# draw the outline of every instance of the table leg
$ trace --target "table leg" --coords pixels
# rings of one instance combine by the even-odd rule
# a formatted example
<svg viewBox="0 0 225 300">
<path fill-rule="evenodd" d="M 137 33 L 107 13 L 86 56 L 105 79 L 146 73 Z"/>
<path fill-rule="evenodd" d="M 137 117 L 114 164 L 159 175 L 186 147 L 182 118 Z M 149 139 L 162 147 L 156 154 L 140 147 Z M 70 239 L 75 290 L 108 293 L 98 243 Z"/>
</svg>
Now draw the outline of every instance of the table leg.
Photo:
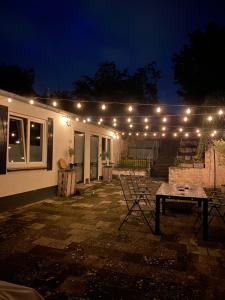
<svg viewBox="0 0 225 300">
<path fill-rule="evenodd" d="M 204 199 L 203 202 L 203 240 L 208 240 L 208 199 Z"/>
<path fill-rule="evenodd" d="M 160 197 L 156 196 L 156 201 L 155 216 L 155 234 L 158 235 L 160 234 Z"/>
</svg>

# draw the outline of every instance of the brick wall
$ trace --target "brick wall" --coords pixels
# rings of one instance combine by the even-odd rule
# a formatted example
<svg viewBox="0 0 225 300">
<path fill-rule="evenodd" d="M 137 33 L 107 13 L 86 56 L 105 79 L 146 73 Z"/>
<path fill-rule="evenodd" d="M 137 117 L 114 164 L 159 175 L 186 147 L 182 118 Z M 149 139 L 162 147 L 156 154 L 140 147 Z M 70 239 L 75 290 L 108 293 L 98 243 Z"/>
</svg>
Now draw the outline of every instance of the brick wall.
<svg viewBox="0 0 225 300">
<path fill-rule="evenodd" d="M 221 156 L 217 153 L 215 153 L 215 165 L 214 162 L 214 153 L 211 147 L 205 154 L 205 168 L 178 167 L 169 167 L 169 183 L 191 183 L 189 184 L 197 183 L 205 187 L 214 187 L 214 182 L 218 188 L 221 184 L 225 184 L 225 165 Z"/>
</svg>

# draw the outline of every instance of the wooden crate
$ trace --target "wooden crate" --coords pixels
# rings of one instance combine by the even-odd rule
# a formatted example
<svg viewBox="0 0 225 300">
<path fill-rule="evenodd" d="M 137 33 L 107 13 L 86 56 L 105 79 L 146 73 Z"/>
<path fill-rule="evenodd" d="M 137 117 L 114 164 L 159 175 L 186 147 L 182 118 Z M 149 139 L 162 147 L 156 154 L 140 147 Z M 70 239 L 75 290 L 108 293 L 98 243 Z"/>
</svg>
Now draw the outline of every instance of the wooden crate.
<svg viewBox="0 0 225 300">
<path fill-rule="evenodd" d="M 58 171 L 58 196 L 65 197 L 67 197 L 75 194 L 76 192 L 76 181 L 75 170 L 71 169 L 62 169 Z"/>
</svg>

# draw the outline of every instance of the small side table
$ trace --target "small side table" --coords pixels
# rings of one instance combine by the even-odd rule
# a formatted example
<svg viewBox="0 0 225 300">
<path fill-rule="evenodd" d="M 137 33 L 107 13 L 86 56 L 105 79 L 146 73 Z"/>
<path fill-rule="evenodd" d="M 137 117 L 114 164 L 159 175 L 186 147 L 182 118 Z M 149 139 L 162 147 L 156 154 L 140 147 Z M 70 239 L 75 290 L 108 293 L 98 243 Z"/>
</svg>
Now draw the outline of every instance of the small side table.
<svg viewBox="0 0 225 300">
<path fill-rule="evenodd" d="M 108 165 L 110 166 L 103 166 L 102 173 L 103 177 L 103 181 L 108 181 L 109 183 L 112 179 L 112 166 Z"/>
<path fill-rule="evenodd" d="M 58 196 L 64 197 L 68 197 L 75 194 L 76 192 L 76 181 L 75 170 L 73 169 L 60 169 L 58 172 Z"/>
</svg>

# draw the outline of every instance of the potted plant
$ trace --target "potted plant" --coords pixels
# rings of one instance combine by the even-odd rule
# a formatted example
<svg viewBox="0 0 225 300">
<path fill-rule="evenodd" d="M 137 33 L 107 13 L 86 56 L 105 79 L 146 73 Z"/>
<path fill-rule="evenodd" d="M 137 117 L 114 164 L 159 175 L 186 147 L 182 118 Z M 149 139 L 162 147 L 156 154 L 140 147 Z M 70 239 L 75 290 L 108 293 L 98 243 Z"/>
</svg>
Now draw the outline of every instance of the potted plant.
<svg viewBox="0 0 225 300">
<path fill-rule="evenodd" d="M 193 166 L 194 164 L 194 168 L 204 168 L 204 164 L 200 158 L 196 155 L 195 157 L 194 155 L 194 160 L 193 158 L 194 161 Z"/>
<path fill-rule="evenodd" d="M 69 163 L 70 169 L 72 169 L 74 168 L 73 158 L 75 154 L 75 149 L 73 147 L 69 146 L 68 151 L 68 152 L 70 159 L 70 165 Z"/>
</svg>

